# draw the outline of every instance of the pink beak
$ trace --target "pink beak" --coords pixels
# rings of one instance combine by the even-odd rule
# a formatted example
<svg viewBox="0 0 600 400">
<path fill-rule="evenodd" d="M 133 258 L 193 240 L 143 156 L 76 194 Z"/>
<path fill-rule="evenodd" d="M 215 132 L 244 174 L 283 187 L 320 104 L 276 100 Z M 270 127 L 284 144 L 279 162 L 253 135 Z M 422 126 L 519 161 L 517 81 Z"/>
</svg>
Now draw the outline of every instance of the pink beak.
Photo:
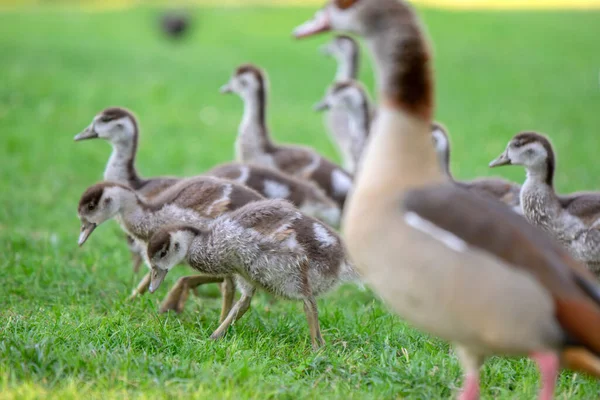
<svg viewBox="0 0 600 400">
<path fill-rule="evenodd" d="M 319 10 L 312 19 L 306 22 L 299 26 L 293 31 L 293 35 L 298 39 L 314 35 L 319 33 L 326 32 L 331 30 L 331 26 L 329 17 L 328 13 L 324 10 Z"/>
</svg>

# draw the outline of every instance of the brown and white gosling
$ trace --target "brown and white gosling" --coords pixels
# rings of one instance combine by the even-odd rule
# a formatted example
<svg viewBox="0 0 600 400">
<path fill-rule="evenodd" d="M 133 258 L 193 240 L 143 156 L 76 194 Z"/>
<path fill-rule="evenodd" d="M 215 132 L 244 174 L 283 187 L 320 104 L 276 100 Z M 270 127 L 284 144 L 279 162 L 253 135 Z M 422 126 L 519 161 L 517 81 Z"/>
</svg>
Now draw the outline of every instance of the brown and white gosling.
<svg viewBox="0 0 600 400">
<path fill-rule="evenodd" d="M 453 343 L 466 374 L 462 399 L 479 399 L 479 370 L 485 359 L 493 355 L 528 355 L 538 363 L 541 374 L 540 400 L 551 400 L 561 364 L 600 376 L 600 286 L 588 270 L 572 258 L 552 239 L 503 205 L 450 183 L 441 171 L 431 140 L 435 92 L 431 46 L 421 22 L 407 0 L 331 0 L 312 19 L 296 29 L 295 36 L 302 37 L 333 29 L 349 31 L 363 36 L 375 60 L 380 108 L 342 220 L 345 241 L 351 258 L 365 279 L 394 310 L 417 327 Z"/>
<path fill-rule="evenodd" d="M 139 129 L 137 119 L 131 111 L 120 107 L 111 107 L 103 110 L 94 117 L 90 125 L 74 137 L 75 142 L 92 139 L 104 139 L 111 143 L 113 150 L 105 169 L 103 177 L 105 181 L 112 181 L 127 185 L 131 187 L 144 197 L 150 199 L 179 180 L 173 177 L 158 177 L 146 179 L 140 177 L 135 166 L 139 137 Z M 136 245 L 134 239 L 128 238 L 128 245 L 134 259 L 134 271 L 137 272 L 142 261 L 143 249 Z"/>
<path fill-rule="evenodd" d="M 114 182 L 101 182 L 90 187 L 81 196 L 78 207 L 78 214 L 81 221 L 81 232 L 78 245 L 83 245 L 98 226 L 111 218 L 116 218 L 122 229 L 137 241 L 145 245 L 153 234 L 165 225 L 186 223 L 193 224 L 201 224 L 254 201 L 265 199 L 254 191 L 237 183 L 213 177 L 196 177 L 180 181 L 151 200 L 146 200 L 128 186 Z M 189 290 L 203 283 L 221 282 L 213 277 L 200 277 L 184 277 L 178 284 L 177 289 L 172 290 L 161 307 L 161 311 L 172 309 L 180 312 Z M 223 313 L 228 313 L 233 294 L 233 287 L 226 285 L 223 301 Z M 134 290 L 134 295 L 145 293 L 150 283 L 150 272 Z"/>
<path fill-rule="evenodd" d="M 344 35 L 340 35 L 335 37 L 329 42 L 321 47 L 321 51 L 324 55 L 332 57 L 337 61 L 337 70 L 333 82 L 344 82 L 358 79 L 358 75 L 360 56 L 360 49 L 357 42 L 353 38 Z M 345 145 L 349 130 L 351 129 L 351 122 L 347 113 L 344 109 L 336 108 L 331 108 L 324 114 L 324 122 L 329 137 L 331 141 L 338 150 L 342 160 L 342 164 L 345 169 L 353 174 L 354 170 L 352 163 L 352 154 L 350 148 Z"/>
<path fill-rule="evenodd" d="M 242 317 L 250 307 L 250 302 L 258 287 L 276 296 L 302 301 L 310 331 L 312 345 L 315 349 L 324 344 L 319 325 L 316 297 L 334 288 L 338 283 L 357 279 L 357 275 L 348 261 L 342 242 L 335 232 L 322 223 L 299 212 L 293 205 L 283 200 L 265 200 L 249 204 L 217 219 L 208 224 L 192 224 L 165 228 L 154 234 L 148 244 L 148 258 L 152 266 L 152 280 L 150 291 L 156 290 L 168 272 L 177 264 L 184 261 L 201 273 L 217 277 L 235 275 L 236 285 L 241 293 L 241 297 L 211 336 L 212 340 L 221 338 L 231 324 Z"/>
<path fill-rule="evenodd" d="M 490 167 L 496 167 L 504 165 L 517 165 L 524 166 L 527 172 L 526 179 L 521 189 L 520 198 L 524 215 L 530 223 L 548 232 L 564 246 L 574 258 L 587 264 L 591 271 L 600 277 L 600 192 L 575 193 L 570 195 L 558 195 L 554 188 L 554 177 L 556 161 L 553 147 L 547 137 L 533 132 L 524 132 L 518 134 L 510 140 L 504 152 L 495 160 L 490 163 Z"/>
<path fill-rule="evenodd" d="M 335 228 L 339 227 L 341 216 L 341 209 L 332 199 L 328 197 L 320 187 L 310 181 L 302 180 L 270 168 L 240 163 L 226 163 L 215 167 L 208 171 L 207 175 L 228 179 L 249 187 L 255 190 L 266 198 L 288 200 L 306 215 L 316 218 Z"/>
<path fill-rule="evenodd" d="M 266 121 L 267 81 L 265 73 L 256 66 L 247 64 L 238 67 L 228 83 L 221 88 L 221 93 L 237 93 L 244 102 L 244 114 L 240 125 L 236 145 L 236 160 L 245 163 L 252 163 L 275 169 L 294 176 L 312 181 L 322 188 L 329 197 L 335 200 L 341 208 L 352 185 L 352 178 L 345 170 L 325 158 L 309 147 L 275 144 L 270 137 Z"/>
<path fill-rule="evenodd" d="M 450 180 L 461 187 L 475 192 L 481 195 L 487 196 L 500 201 L 508 206 L 518 214 L 522 214 L 520 203 L 520 194 L 521 186 L 513 182 L 499 178 L 479 178 L 468 181 L 456 181 L 450 169 L 450 143 L 448 134 L 446 128 L 440 123 L 434 122 L 432 125 L 432 135 L 436 151 L 442 170 Z"/>
<path fill-rule="evenodd" d="M 95 116 L 91 124 L 82 132 L 74 137 L 75 141 L 79 141 L 98 138 L 108 140 L 113 147 L 113 151 L 105 169 L 104 176 L 105 181 L 118 182 L 129 186 L 146 199 L 151 199 L 180 180 L 182 178 L 168 177 L 141 178 L 136 169 L 135 162 L 139 140 L 139 125 L 137 119 L 131 111 L 117 107 L 111 107 L 104 110 Z M 310 216 L 318 218 L 335 227 L 339 226 L 340 212 L 339 207 L 323 193 L 321 189 L 309 183 L 280 173 L 268 171 L 258 166 L 250 165 L 244 166 L 238 163 L 221 164 L 205 174 L 225 178 L 230 178 L 255 190 L 267 198 L 281 198 L 289 200 Z M 133 239 L 129 238 L 128 243 L 130 249 L 135 256 L 134 270 L 137 271 L 142 260 L 140 250 Z"/>
<path fill-rule="evenodd" d="M 314 107 L 316 111 L 321 111 L 328 110 L 329 114 L 333 114 L 343 116 L 347 119 L 346 129 L 332 130 L 332 134 L 335 138 L 335 142 L 341 154 L 343 167 L 352 174 L 356 172 L 358 163 L 367 141 L 371 123 L 371 107 L 369 98 L 363 85 L 356 81 L 341 81 L 333 84 L 329 87 L 324 98 L 318 103 Z"/>
</svg>

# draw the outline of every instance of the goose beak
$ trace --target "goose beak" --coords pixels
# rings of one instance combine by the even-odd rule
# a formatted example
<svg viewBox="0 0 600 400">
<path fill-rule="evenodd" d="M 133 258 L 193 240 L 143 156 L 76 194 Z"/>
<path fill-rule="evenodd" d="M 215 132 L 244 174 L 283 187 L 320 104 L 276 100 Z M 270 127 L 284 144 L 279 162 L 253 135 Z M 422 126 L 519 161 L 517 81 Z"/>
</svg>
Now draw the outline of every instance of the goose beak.
<svg viewBox="0 0 600 400">
<path fill-rule="evenodd" d="M 233 92 L 232 88 L 230 83 L 228 83 L 224 85 L 220 88 L 220 93 L 223 94 L 228 94 Z"/>
<path fill-rule="evenodd" d="M 511 165 L 511 160 L 507 154 L 506 153 L 502 153 L 499 157 L 494 160 L 490 162 L 489 167 L 491 168 L 508 165 Z"/>
<path fill-rule="evenodd" d="M 88 126 L 85 130 L 81 132 L 74 137 L 74 141 L 80 141 L 89 139 L 98 138 L 98 135 L 94 130 L 92 126 Z"/>
<path fill-rule="evenodd" d="M 81 246 L 85 243 L 97 226 L 95 223 L 85 222 L 87 221 L 82 221 L 81 230 L 78 241 L 78 245 Z"/>
<path fill-rule="evenodd" d="M 313 108 L 315 112 L 321 112 L 329 109 L 330 107 L 326 99 L 323 99 L 323 100 L 316 104 L 315 104 Z"/>
<path fill-rule="evenodd" d="M 319 10 L 311 20 L 307 21 L 294 29 L 293 34 L 295 38 L 299 39 L 310 36 L 329 31 L 332 29 L 330 19 L 328 13 L 324 10 Z"/>
<path fill-rule="evenodd" d="M 164 279 L 168 271 L 153 267 L 151 273 L 151 282 L 149 287 L 149 291 L 150 293 L 154 293 L 160 286 Z"/>
</svg>

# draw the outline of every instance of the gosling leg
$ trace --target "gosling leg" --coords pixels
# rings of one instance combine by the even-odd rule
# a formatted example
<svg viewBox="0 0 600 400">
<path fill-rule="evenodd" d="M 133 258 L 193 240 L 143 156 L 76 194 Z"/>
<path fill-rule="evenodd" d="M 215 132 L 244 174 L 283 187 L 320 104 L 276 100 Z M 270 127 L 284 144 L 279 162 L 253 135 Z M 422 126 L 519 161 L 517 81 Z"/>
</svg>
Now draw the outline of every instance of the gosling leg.
<svg viewBox="0 0 600 400">
<path fill-rule="evenodd" d="M 213 333 L 209 338 L 214 340 L 222 338 L 230 325 L 242 317 L 247 311 L 250 307 L 251 300 L 255 292 L 255 288 L 253 288 L 247 292 L 242 293 L 242 295 L 238 302 L 236 302 L 227 316 L 221 324 Z"/>
<path fill-rule="evenodd" d="M 171 310 L 180 313 L 182 312 L 189 295 L 190 290 L 204 284 L 213 283 L 222 283 L 224 278 L 199 275 L 195 275 L 193 276 L 189 276 L 181 277 L 169 292 L 160 306 L 159 312 L 163 313 Z"/>
</svg>

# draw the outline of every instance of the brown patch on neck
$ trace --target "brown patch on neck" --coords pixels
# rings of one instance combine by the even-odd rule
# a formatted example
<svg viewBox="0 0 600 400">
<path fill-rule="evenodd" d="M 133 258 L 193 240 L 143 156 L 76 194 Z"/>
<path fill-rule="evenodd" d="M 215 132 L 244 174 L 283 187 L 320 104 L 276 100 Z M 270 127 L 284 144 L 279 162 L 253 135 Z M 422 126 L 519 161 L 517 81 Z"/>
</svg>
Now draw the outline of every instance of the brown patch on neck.
<svg viewBox="0 0 600 400">
<path fill-rule="evenodd" d="M 553 181 L 556 163 L 555 155 L 551 142 L 544 136 L 535 132 L 522 132 L 515 136 L 511 141 L 511 143 L 515 144 L 519 147 L 535 142 L 539 143 L 543 146 L 547 153 L 546 164 L 545 182 L 548 186 L 553 187 Z"/>
<path fill-rule="evenodd" d="M 387 78 L 388 86 L 383 90 L 384 101 L 387 105 L 404 110 L 424 120 L 431 121 L 433 114 L 433 81 L 430 63 L 430 57 L 420 37 L 414 37 L 398 43 L 397 55 L 395 57 L 395 65 Z"/>
<path fill-rule="evenodd" d="M 431 121 L 434 107 L 434 87 L 429 44 L 421 28 L 420 21 L 410 5 L 403 1 L 390 0 L 377 7 L 368 8 L 364 10 L 367 14 L 364 18 L 369 31 L 366 35 L 373 43 L 375 55 L 381 73 L 379 84 L 382 100 L 387 106 L 401 110 L 427 121 Z"/>
<path fill-rule="evenodd" d="M 118 119 L 124 118 L 128 118 L 132 123 L 134 130 L 133 134 L 131 154 L 126 164 L 129 185 L 136 190 L 142 186 L 144 182 L 139 176 L 135 167 L 135 161 L 137 153 L 139 136 L 139 129 L 137 119 L 133 113 L 125 108 L 117 107 L 110 107 L 100 112 L 100 118 L 103 122 L 107 122 Z"/>
</svg>

